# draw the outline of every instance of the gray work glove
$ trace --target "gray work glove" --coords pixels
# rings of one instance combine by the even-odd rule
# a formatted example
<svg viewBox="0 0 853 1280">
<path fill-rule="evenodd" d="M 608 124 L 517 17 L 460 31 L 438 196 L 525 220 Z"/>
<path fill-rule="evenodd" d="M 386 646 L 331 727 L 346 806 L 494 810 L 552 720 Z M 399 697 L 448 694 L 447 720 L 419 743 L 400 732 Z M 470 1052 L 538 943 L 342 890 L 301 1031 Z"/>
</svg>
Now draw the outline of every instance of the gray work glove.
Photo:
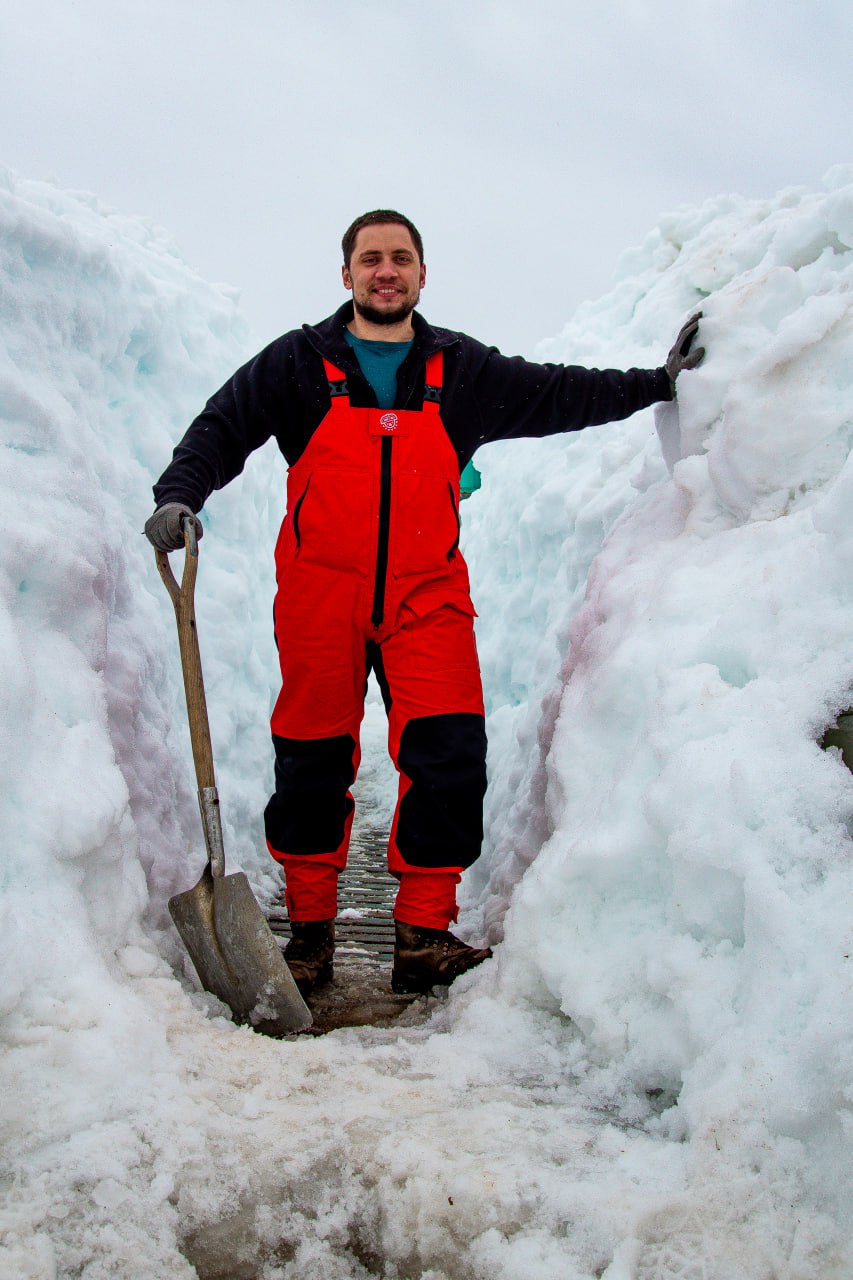
<svg viewBox="0 0 853 1280">
<path fill-rule="evenodd" d="M 702 315 L 701 311 L 696 313 L 683 325 L 667 358 L 665 367 L 671 381 L 673 396 L 675 395 L 677 377 L 684 370 L 690 370 L 696 367 L 703 360 L 705 353 L 705 347 L 697 347 L 691 352 L 690 347 L 697 332 Z"/>
<path fill-rule="evenodd" d="M 201 537 L 203 533 L 202 525 L 191 509 L 183 503 L 172 502 L 167 503 L 156 509 L 145 525 L 144 531 L 149 540 L 156 549 L 166 553 L 183 547 L 185 543 L 183 527 L 185 521 L 190 520 L 195 523 L 197 538 Z"/>
</svg>

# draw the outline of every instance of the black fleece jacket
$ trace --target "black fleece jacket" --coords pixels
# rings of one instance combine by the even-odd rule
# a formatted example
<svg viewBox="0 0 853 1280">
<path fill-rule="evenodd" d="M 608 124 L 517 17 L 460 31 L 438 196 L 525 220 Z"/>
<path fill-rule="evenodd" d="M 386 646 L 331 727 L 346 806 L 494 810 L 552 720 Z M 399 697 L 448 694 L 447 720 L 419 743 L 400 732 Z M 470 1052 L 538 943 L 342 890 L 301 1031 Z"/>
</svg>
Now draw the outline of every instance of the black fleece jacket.
<svg viewBox="0 0 853 1280">
<path fill-rule="evenodd" d="M 625 418 L 655 402 L 673 398 L 666 369 L 617 371 L 532 363 L 518 357 L 508 357 L 466 335 L 430 326 L 418 313 L 413 313 L 415 340 L 398 372 L 396 408 L 420 409 L 423 401 L 426 358 L 439 349 L 445 351 L 441 419 L 459 458 L 460 471 L 484 442 L 513 438 L 541 437 Z M 357 407 L 376 406 L 376 398 L 343 334 L 354 312 L 350 301 L 322 323 L 283 334 L 237 371 L 208 402 L 175 449 L 173 459 L 154 488 L 155 503 L 180 502 L 199 512 L 212 491 L 221 488 L 241 472 L 249 454 L 274 436 L 289 466 L 297 461 L 329 409 L 330 399 L 323 355 L 346 374 L 351 403 Z"/>
</svg>

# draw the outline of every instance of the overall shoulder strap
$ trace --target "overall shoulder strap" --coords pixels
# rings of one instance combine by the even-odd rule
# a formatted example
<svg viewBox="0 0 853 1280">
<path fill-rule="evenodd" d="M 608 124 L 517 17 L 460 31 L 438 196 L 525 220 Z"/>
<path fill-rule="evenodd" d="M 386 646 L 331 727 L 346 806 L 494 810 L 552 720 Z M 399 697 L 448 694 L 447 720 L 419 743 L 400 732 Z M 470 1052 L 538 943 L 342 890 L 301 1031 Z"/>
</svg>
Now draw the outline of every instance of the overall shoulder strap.
<svg viewBox="0 0 853 1280">
<path fill-rule="evenodd" d="M 443 380 L 443 351 L 439 350 L 429 357 L 426 364 L 424 398 L 423 407 L 425 411 L 439 412 L 440 408 Z"/>
<path fill-rule="evenodd" d="M 341 397 L 348 403 L 349 397 L 346 375 L 323 356 L 323 363 L 327 379 L 329 395 L 334 400 Z"/>
</svg>

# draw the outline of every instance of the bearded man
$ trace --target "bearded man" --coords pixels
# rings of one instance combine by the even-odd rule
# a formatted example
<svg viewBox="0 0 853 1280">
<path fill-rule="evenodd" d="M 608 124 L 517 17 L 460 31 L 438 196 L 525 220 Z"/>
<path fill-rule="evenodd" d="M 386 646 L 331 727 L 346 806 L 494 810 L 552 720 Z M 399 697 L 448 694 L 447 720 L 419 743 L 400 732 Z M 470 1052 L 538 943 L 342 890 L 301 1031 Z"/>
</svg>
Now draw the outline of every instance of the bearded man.
<svg viewBox="0 0 853 1280">
<path fill-rule="evenodd" d="M 342 280 L 353 298 L 323 322 L 284 334 L 233 375 L 190 426 L 154 491 L 157 508 L 145 527 L 151 542 L 165 552 L 183 545 L 183 521 L 195 519 L 209 496 L 241 472 L 248 456 L 274 435 L 288 466 L 286 511 L 276 545 L 277 590 L 274 611 L 282 684 L 271 718 L 276 788 L 264 812 L 268 848 L 283 868 L 292 937 L 284 954 L 303 995 L 332 976 L 338 877 L 346 864 L 367 677 L 374 671 L 387 709 L 389 752 L 399 774 L 399 792 L 388 845 L 388 870 L 397 880 L 393 990 L 418 993 L 449 983 L 492 953 L 466 944 L 451 933 L 459 878 L 480 854 L 486 773 L 484 710 L 467 568 L 459 548 L 460 475 L 477 449 L 492 441 L 550 436 L 620 419 L 674 395 L 676 377 L 702 360 L 703 349 L 690 350 L 700 318 L 686 322 L 664 366 L 653 370 L 603 371 L 512 359 L 464 334 L 432 326 L 415 310 L 427 278 L 421 235 L 409 219 L 393 210 L 375 210 L 356 219 L 344 234 Z"/>
</svg>

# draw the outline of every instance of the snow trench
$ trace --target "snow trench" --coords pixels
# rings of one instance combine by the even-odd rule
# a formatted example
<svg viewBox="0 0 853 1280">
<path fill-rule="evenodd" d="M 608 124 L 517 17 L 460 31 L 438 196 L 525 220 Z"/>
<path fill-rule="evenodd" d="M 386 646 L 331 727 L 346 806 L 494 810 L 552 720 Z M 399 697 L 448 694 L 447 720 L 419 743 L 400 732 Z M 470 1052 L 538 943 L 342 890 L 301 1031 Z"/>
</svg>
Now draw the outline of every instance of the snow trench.
<svg viewBox="0 0 853 1280">
<path fill-rule="evenodd" d="M 203 401 L 253 349 L 233 295 L 196 277 L 162 229 L 104 207 L 96 198 L 0 173 L 0 831 L 0 1170 L 0 1276 L 23 1280 L 188 1277 L 272 1280 L 676 1280 L 842 1280 L 853 1272 L 850 1195 L 853 1070 L 851 971 L 853 777 L 822 734 L 853 701 L 853 465 L 853 168 L 834 168 L 820 190 L 788 189 L 765 201 L 726 196 L 669 214 L 623 261 L 611 293 L 581 309 L 533 358 L 616 367 L 659 365 L 681 321 L 701 308 L 705 363 L 679 381 L 679 403 L 578 435 L 492 446 L 476 456 L 484 487 L 463 509 L 489 718 L 490 776 L 485 855 L 466 878 L 461 931 L 495 944 L 495 958 L 392 1030 L 356 1029 L 276 1043 L 236 1026 L 197 985 L 167 918 L 166 899 L 198 878 L 201 846 L 172 613 L 141 528 L 150 510 L 150 486 Z M 272 547 L 283 504 L 284 464 L 270 448 L 205 509 L 197 606 L 229 866 L 244 868 L 263 902 L 280 887 L 263 845 L 260 815 L 272 782 L 267 723 L 278 673 L 271 630 Z M 394 799 L 380 703 L 370 692 L 358 802 L 372 822 L 386 820 Z"/>
</svg>

